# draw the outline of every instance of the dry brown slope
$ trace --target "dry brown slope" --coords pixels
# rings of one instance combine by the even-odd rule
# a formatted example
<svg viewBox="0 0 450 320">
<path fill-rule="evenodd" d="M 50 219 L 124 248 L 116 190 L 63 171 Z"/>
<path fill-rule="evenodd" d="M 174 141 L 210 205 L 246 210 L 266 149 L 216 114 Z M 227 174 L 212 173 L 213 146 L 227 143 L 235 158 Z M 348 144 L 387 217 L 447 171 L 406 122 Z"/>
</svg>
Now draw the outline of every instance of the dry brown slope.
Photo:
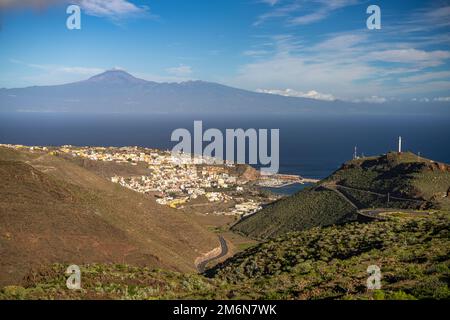
<svg viewBox="0 0 450 320">
<path fill-rule="evenodd" d="M 0 283 L 16 281 L 32 266 L 42 263 L 61 262 L 85 263 L 90 262 L 106 262 L 127 263 L 169 268 L 184 271 L 194 271 L 194 258 L 216 246 L 216 237 L 192 221 L 185 215 L 158 205 L 151 199 L 112 183 L 83 168 L 58 157 L 46 155 L 42 156 L 0 148 L 0 176 L 3 182 L 0 186 Z"/>
</svg>

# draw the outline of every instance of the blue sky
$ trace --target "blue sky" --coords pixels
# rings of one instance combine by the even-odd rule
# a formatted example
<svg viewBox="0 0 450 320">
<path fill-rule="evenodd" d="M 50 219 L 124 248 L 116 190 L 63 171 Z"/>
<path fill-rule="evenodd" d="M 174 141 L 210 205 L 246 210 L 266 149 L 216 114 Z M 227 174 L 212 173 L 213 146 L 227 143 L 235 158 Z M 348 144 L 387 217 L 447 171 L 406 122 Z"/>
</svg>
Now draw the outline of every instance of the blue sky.
<svg viewBox="0 0 450 320">
<path fill-rule="evenodd" d="M 450 1 L 284 0 L 150 0 L 146 1 L 116 0 L 105 1 L 95 0 L 52 1 L 48 0 L 0 0 L 0 17 L 2 25 L 0 33 L 0 87 L 16 87 L 57 84 L 81 80 L 111 68 L 120 68 L 147 80 L 176 82 L 194 79 L 217 82 L 241 88 L 294 96 L 303 96 L 325 100 L 342 99 L 380 103 L 395 99 L 437 100 L 450 101 Z M 80 5 L 82 12 L 82 30 L 67 30 L 66 25 L 66 8 L 71 2 Z M 381 8 L 382 30 L 366 29 L 367 7 L 376 3 Z"/>
</svg>

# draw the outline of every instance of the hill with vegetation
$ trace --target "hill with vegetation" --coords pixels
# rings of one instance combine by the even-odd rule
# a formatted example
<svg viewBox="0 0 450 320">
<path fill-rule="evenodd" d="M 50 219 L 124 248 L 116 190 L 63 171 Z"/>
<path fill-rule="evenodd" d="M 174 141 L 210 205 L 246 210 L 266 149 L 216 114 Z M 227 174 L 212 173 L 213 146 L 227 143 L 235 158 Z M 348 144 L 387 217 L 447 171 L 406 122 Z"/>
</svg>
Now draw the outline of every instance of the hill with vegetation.
<svg viewBox="0 0 450 320">
<path fill-rule="evenodd" d="M 217 245 L 215 236 L 195 223 L 188 216 L 158 205 L 150 198 L 112 183 L 104 178 L 113 168 L 81 163 L 45 153 L 37 153 L 0 148 L 0 288 L 0 299 L 394 299 L 449 299 L 450 259 L 449 166 L 424 159 L 408 153 L 352 160 L 317 185 L 272 204 L 260 212 L 236 225 L 235 230 L 244 225 L 249 234 L 268 239 L 235 255 L 202 274 L 195 273 L 194 259 Z M 81 265 L 81 291 L 66 289 L 66 268 L 71 264 Z M 391 208 L 391 213 L 378 220 L 367 220 L 363 223 L 358 222 L 361 208 Z M 377 265 L 382 274 L 380 290 L 367 290 L 367 267 Z M 410 214 L 406 209 L 419 210 L 422 214 Z"/>
<path fill-rule="evenodd" d="M 98 264 L 82 266 L 81 286 L 83 290 L 75 291 L 66 289 L 65 265 L 58 264 L 46 269 L 33 271 L 29 274 L 24 285 L 4 287 L 0 292 L 0 299 L 212 299 L 450 299 L 449 281 L 450 277 L 450 215 L 443 213 L 437 213 L 426 217 L 397 217 L 365 224 L 351 223 L 345 225 L 311 229 L 287 234 L 252 247 L 236 255 L 202 275 L 133 267 L 125 265 Z M 367 290 L 367 268 L 371 265 L 377 265 L 381 271 L 381 290 Z"/>
<path fill-rule="evenodd" d="M 356 221 L 357 217 L 356 210 L 349 204 L 332 191 L 321 189 L 308 189 L 290 197 L 278 201 L 269 205 L 259 212 L 242 220 L 231 228 L 235 232 L 241 233 L 254 238 L 265 239 L 288 232 L 296 230 L 303 230 L 319 226 L 327 226 L 335 224 Z"/>
<path fill-rule="evenodd" d="M 218 245 L 215 235 L 194 222 L 188 216 L 159 205 L 151 198 L 119 186 L 80 165 L 62 158 L 44 153 L 36 153 L 0 148 L 0 253 L 0 285 L 19 284 L 30 269 L 55 263 L 73 263 L 77 264 L 98 263 L 124 263 L 138 266 L 161 267 L 169 270 L 186 271 L 195 271 L 194 260 Z"/>
<path fill-rule="evenodd" d="M 242 220 L 233 227 L 233 231 L 255 238 L 264 239 L 278 236 L 291 231 L 299 231 L 319 226 L 326 226 L 356 221 L 362 217 L 357 213 L 362 209 L 385 208 L 420 210 L 441 209 L 450 210 L 450 166 L 420 157 L 411 153 L 389 153 L 381 156 L 357 159 L 347 162 L 329 177 L 319 182 L 316 186 L 305 189 L 292 196 L 271 204 L 252 216 Z"/>
<path fill-rule="evenodd" d="M 348 162 L 328 178 L 321 183 L 331 183 L 344 188 L 340 189 L 351 195 L 353 190 L 356 199 L 360 198 L 368 203 L 360 205 L 367 207 L 376 206 L 370 202 L 377 202 L 378 205 L 396 207 L 400 206 L 414 208 L 449 208 L 450 201 L 448 196 L 450 191 L 450 165 L 433 161 L 408 152 L 404 153 L 396 153 L 392 152 L 382 156 L 357 159 Z M 367 200 L 357 193 L 358 191 L 362 192 L 366 191 Z M 388 203 L 388 193 L 390 198 Z"/>
</svg>

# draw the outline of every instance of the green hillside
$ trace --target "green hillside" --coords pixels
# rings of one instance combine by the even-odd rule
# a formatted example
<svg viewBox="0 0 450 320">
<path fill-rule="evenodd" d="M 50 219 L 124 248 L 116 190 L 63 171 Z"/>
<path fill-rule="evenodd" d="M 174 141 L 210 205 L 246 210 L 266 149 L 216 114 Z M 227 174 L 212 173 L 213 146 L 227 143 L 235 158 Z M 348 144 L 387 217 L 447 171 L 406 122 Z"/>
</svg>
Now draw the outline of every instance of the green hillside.
<svg viewBox="0 0 450 320">
<path fill-rule="evenodd" d="M 358 209 L 389 208 L 420 210 L 450 210 L 449 192 L 450 188 L 450 169 L 448 165 L 421 158 L 411 153 L 389 153 L 378 157 L 357 159 L 347 162 L 337 171 L 313 188 L 306 189 L 290 197 L 281 200 L 268 206 L 254 215 L 242 220 L 233 227 L 233 231 L 255 238 L 265 239 L 281 235 L 291 231 L 299 231 L 318 226 L 325 226 L 344 223 L 358 220 Z"/>
<path fill-rule="evenodd" d="M 408 219 L 396 219 L 384 222 L 375 222 L 367 224 L 352 223 L 347 225 L 312 229 L 298 233 L 291 233 L 269 241 L 236 255 L 211 271 L 215 277 L 240 286 L 242 292 L 252 293 L 256 289 L 257 293 L 266 297 L 287 299 L 294 298 L 314 299 L 319 298 L 370 298 L 372 293 L 366 291 L 365 281 L 368 277 L 367 270 L 368 265 L 378 265 L 382 272 L 382 290 L 376 294 L 380 297 L 397 298 L 407 297 L 412 298 L 450 298 L 450 292 L 448 288 L 450 259 L 450 220 L 448 214 L 440 214 L 426 218 Z"/>
<path fill-rule="evenodd" d="M 114 184 L 98 174 L 108 169 L 81 164 L 44 153 L 19 152 L 0 148 L 0 248 L 0 299 L 310 299 L 450 299 L 449 282 L 450 253 L 449 166 L 420 158 L 412 154 L 389 154 L 379 157 L 359 159 L 348 162 L 332 175 L 315 186 L 272 204 L 256 214 L 238 223 L 233 230 L 267 240 L 230 258 L 202 275 L 194 273 L 194 259 L 217 243 L 216 237 L 183 215 L 168 208 L 157 206 L 152 199 Z M 82 291 L 67 290 L 65 270 L 72 263 L 80 265 L 82 272 Z M 373 291 L 366 288 L 369 265 L 378 265 L 382 273 L 382 289 Z M 371 210 L 380 216 L 370 217 Z M 365 223 L 355 222 L 363 218 Z"/>
<path fill-rule="evenodd" d="M 327 183 L 331 182 L 338 185 L 363 190 L 371 191 L 386 195 L 388 192 L 392 196 L 396 197 L 417 199 L 424 200 L 430 206 L 440 207 L 448 205 L 449 201 L 447 195 L 450 189 L 450 166 L 446 164 L 440 163 L 427 159 L 419 157 L 411 153 L 389 153 L 379 157 L 365 158 L 353 160 L 346 163 L 336 172 L 321 183 Z"/>
<path fill-rule="evenodd" d="M 30 273 L 23 287 L 9 286 L 0 290 L 0 299 L 158 299 L 450 299 L 449 283 L 450 277 L 450 215 L 441 213 L 419 218 L 392 218 L 386 221 L 364 224 L 354 223 L 323 228 L 313 228 L 302 232 L 290 233 L 248 249 L 234 256 L 203 275 L 190 274 L 121 265 L 82 265 L 82 291 L 72 291 L 65 287 L 66 276 L 64 272 L 67 265 L 56 265 L 50 268 Z M 381 270 L 381 290 L 367 290 L 367 267 L 376 264 Z"/>
<path fill-rule="evenodd" d="M 300 192 L 293 196 L 271 204 L 258 213 L 251 216 L 243 220 L 232 228 L 233 231 L 244 234 L 251 237 L 264 239 L 279 235 L 294 230 L 303 230 L 318 226 L 325 226 L 353 221 L 355 221 L 357 217 L 355 208 L 338 196 L 335 192 L 322 189 L 311 189 Z"/>
</svg>

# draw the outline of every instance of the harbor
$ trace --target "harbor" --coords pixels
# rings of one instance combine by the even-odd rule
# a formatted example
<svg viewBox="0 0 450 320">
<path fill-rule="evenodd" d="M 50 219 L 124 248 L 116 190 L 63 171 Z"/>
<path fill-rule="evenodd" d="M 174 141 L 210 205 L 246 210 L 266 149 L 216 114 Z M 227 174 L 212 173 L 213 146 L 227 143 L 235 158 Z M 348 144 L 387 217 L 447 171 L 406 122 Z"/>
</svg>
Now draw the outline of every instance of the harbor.
<svg viewBox="0 0 450 320">
<path fill-rule="evenodd" d="M 272 174 L 274 175 L 262 176 L 257 184 L 262 187 L 273 188 L 281 188 L 296 184 L 312 184 L 316 183 L 320 181 L 319 179 L 305 178 L 299 175 L 281 174 Z"/>
</svg>

